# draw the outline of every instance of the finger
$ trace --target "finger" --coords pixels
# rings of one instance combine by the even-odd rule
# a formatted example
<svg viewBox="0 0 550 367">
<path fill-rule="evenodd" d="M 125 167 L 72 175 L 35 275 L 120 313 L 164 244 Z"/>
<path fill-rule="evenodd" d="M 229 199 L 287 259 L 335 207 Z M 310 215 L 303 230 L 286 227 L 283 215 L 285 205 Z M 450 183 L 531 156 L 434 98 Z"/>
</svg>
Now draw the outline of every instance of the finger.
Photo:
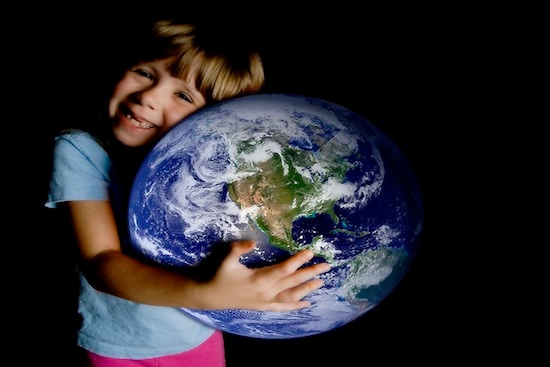
<svg viewBox="0 0 550 367">
<path fill-rule="evenodd" d="M 297 286 L 286 290 L 277 295 L 276 300 L 279 302 L 291 304 L 295 304 L 303 301 L 303 298 L 312 292 L 324 286 L 324 281 L 321 279 L 313 279 Z"/>
<path fill-rule="evenodd" d="M 285 289 L 290 289 L 298 286 L 305 282 L 309 281 L 318 276 L 330 270 L 331 266 L 327 263 L 323 262 L 307 267 L 299 269 L 292 274 L 281 280 L 281 285 L 285 287 Z"/>
<path fill-rule="evenodd" d="M 285 264 L 281 263 L 279 266 L 287 267 L 282 270 L 277 270 L 281 273 L 285 273 L 283 277 L 282 275 L 280 283 L 281 289 L 286 289 L 294 287 L 317 276 L 330 270 L 331 266 L 325 262 L 318 263 L 310 266 L 304 267 L 299 267 L 305 263 L 304 261 L 297 269 L 293 268 L 297 265 L 293 264 L 291 268 L 289 264 Z"/>
<path fill-rule="evenodd" d="M 297 270 L 292 274 L 288 277 L 292 277 L 296 285 L 301 283 L 307 280 L 329 271 L 332 267 L 326 262 L 322 262 L 313 265 L 301 268 Z"/>
<path fill-rule="evenodd" d="M 272 267 L 272 270 L 279 272 L 281 277 L 283 277 L 294 273 L 298 269 L 314 257 L 313 251 L 307 249 L 298 252 L 286 260 L 282 262 L 277 265 Z"/>
<path fill-rule="evenodd" d="M 276 311 L 283 311 L 294 310 L 311 306 L 310 301 L 302 299 L 312 292 L 324 286 L 324 281 L 320 279 L 313 279 L 297 286 L 286 290 L 278 294 L 276 298 L 276 303 L 272 305 L 272 309 Z"/>
<path fill-rule="evenodd" d="M 314 265 L 299 269 L 292 273 L 283 277 L 279 277 L 279 274 L 275 274 L 274 278 L 279 279 L 272 286 L 272 290 L 274 295 L 274 299 L 278 302 L 294 303 L 299 301 L 308 294 L 324 285 L 324 281 L 315 277 L 330 270 L 330 264 L 322 262 Z M 274 267 L 282 264 L 269 267 L 269 271 L 278 271 Z"/>
</svg>

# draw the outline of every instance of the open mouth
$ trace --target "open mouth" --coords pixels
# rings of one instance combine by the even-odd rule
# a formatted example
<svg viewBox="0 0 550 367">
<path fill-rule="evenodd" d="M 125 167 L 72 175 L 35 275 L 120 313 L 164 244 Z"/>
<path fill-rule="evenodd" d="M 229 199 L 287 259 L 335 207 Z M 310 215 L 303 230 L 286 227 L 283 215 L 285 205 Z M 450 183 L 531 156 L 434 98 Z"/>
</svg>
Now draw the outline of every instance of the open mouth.
<svg viewBox="0 0 550 367">
<path fill-rule="evenodd" d="M 135 116 L 131 110 L 124 106 L 121 106 L 121 111 L 128 119 L 134 126 L 145 129 L 151 129 L 156 127 L 157 126 L 148 121 L 139 118 L 139 117 Z"/>
</svg>

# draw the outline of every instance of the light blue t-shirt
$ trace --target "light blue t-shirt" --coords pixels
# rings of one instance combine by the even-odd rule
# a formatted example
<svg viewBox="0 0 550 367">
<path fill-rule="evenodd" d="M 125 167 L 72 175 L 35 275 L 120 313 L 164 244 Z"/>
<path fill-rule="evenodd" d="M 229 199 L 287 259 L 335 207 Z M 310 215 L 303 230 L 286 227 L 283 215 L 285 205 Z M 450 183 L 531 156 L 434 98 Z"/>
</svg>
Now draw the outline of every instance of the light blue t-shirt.
<svg viewBox="0 0 550 367">
<path fill-rule="evenodd" d="M 99 291 L 92 287 L 80 272 L 81 281 L 78 310 L 84 320 L 78 332 L 78 345 L 96 354 L 114 358 L 144 359 L 181 353 L 196 347 L 212 335 L 215 329 L 189 316 L 178 308 L 154 306 L 136 303 Z M 79 200 L 111 200 L 113 181 L 111 160 L 105 150 L 86 132 L 74 130 L 58 136 L 55 141 L 52 176 L 46 207 L 55 208 L 59 202 Z"/>
</svg>

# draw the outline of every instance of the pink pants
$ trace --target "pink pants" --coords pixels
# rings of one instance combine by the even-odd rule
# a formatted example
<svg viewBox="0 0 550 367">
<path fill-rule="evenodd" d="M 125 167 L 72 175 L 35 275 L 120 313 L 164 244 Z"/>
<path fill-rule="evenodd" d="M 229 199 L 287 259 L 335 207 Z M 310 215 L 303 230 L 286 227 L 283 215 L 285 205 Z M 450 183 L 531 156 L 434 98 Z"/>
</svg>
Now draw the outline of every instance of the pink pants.
<svg viewBox="0 0 550 367">
<path fill-rule="evenodd" d="M 203 343 L 195 348 L 186 352 L 180 354 L 155 358 L 141 360 L 121 359 L 105 357 L 86 351 L 89 367 L 185 367 L 225 367 L 225 360 L 223 336 L 222 332 L 218 330 L 208 339 Z"/>
</svg>

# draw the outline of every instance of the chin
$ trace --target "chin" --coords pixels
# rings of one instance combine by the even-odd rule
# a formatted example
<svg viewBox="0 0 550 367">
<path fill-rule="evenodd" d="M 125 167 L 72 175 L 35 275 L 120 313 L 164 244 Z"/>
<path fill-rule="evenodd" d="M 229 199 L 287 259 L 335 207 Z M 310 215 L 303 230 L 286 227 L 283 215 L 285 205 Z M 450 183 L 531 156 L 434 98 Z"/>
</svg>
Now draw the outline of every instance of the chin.
<svg viewBox="0 0 550 367">
<path fill-rule="evenodd" d="M 137 134 L 134 132 L 129 132 L 122 129 L 116 129 L 115 127 L 114 134 L 115 138 L 121 143 L 126 146 L 131 147 L 138 147 L 148 145 L 155 140 L 156 136 L 155 131 L 148 132 L 144 130 Z"/>
</svg>

